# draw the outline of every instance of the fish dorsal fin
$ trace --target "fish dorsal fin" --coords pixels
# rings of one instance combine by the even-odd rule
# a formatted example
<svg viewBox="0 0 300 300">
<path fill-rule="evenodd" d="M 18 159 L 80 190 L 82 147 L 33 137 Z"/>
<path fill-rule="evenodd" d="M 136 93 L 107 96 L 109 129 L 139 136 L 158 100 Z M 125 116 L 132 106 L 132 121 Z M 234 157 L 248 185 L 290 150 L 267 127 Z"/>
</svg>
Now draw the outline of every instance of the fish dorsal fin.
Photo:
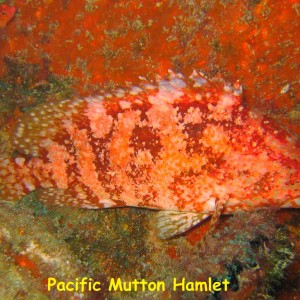
<svg viewBox="0 0 300 300">
<path fill-rule="evenodd" d="M 167 239 L 173 236 L 181 234 L 185 232 L 202 221 L 209 217 L 209 215 L 200 213 L 190 212 L 166 211 L 161 211 L 155 214 L 155 226 L 158 232 L 158 236 L 163 239 Z"/>
<path fill-rule="evenodd" d="M 77 99 L 79 100 L 66 100 L 41 104 L 25 112 L 18 120 L 15 127 L 13 128 L 12 137 L 12 141 L 16 149 L 21 153 L 33 156 L 39 156 L 42 147 L 60 130 L 60 125 L 63 119 L 69 119 L 73 114 L 77 112 L 84 100 Z"/>
</svg>

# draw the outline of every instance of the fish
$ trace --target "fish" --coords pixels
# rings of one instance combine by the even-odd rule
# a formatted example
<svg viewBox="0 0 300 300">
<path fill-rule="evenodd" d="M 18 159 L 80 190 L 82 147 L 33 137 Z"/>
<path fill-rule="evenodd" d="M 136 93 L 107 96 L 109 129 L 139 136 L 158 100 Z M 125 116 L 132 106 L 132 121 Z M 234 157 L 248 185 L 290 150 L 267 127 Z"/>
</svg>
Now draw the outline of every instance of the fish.
<svg viewBox="0 0 300 300">
<path fill-rule="evenodd" d="M 16 123 L 11 133 L 12 142 L 17 152 L 17 156 L 0 159 L 0 200 L 15 201 L 35 190 L 39 200 L 49 205 L 72 206 L 88 209 L 96 209 L 122 207 L 140 207 L 157 210 L 155 221 L 158 236 L 164 239 L 180 234 L 211 217 L 211 229 L 216 224 L 221 214 L 231 214 L 238 211 L 249 211 L 267 208 L 300 208 L 300 151 L 298 138 L 271 118 L 244 105 L 242 87 L 239 81 L 231 85 L 219 78 L 210 79 L 200 72 L 194 71 L 189 77 L 170 71 L 167 75 L 151 81 L 142 77 L 139 85 L 80 99 L 69 99 L 41 104 L 25 112 Z"/>
<path fill-rule="evenodd" d="M 10 6 L 5 4 L 1 4 L 3 5 L 0 5 L 0 29 L 1 29 L 5 28 L 8 23 L 12 20 L 16 12 L 16 8 L 14 6 Z"/>
</svg>

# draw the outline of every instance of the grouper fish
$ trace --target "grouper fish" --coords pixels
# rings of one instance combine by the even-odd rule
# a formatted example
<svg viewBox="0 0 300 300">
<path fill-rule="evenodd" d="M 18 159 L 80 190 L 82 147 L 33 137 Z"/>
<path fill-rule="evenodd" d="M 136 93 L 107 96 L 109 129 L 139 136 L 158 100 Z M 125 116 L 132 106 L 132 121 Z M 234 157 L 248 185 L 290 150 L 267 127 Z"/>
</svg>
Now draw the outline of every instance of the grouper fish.
<svg viewBox="0 0 300 300">
<path fill-rule="evenodd" d="M 0 200 L 16 200 L 36 189 L 39 200 L 47 204 L 95 209 L 130 206 L 160 210 L 156 215 L 156 224 L 160 238 L 167 238 L 184 232 L 193 226 L 211 216 L 213 225 L 221 213 L 228 214 L 238 211 L 249 211 L 265 208 L 300 208 L 300 146 L 296 137 L 273 120 L 243 105 L 241 85 L 237 82 L 232 86 L 219 79 L 210 80 L 196 71 L 188 78 L 170 71 L 168 75 L 153 82 L 141 78 L 141 84 L 92 97 L 40 104 L 24 113 L 17 122 L 11 134 L 12 142 L 19 155 L 13 158 L 0 159 Z"/>
</svg>

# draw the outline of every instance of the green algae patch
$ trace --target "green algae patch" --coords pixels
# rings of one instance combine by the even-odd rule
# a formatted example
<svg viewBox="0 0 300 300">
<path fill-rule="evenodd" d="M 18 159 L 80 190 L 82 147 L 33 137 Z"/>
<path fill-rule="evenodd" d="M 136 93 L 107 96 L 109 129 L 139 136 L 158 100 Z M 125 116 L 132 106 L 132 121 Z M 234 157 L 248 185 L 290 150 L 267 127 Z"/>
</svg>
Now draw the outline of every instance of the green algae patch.
<svg viewBox="0 0 300 300">
<path fill-rule="evenodd" d="M 47 60 L 44 61 L 44 64 L 30 64 L 22 61 L 22 59 L 7 58 L 5 59 L 6 65 L 6 72 L 4 76 L 0 78 L 0 111 L 3 112 L 11 111 L 17 108 L 24 110 L 30 109 L 30 107 L 46 101 L 57 100 L 61 100 L 73 97 L 74 95 L 74 91 L 72 87 L 73 81 L 70 77 L 56 76 L 50 72 Z"/>
</svg>

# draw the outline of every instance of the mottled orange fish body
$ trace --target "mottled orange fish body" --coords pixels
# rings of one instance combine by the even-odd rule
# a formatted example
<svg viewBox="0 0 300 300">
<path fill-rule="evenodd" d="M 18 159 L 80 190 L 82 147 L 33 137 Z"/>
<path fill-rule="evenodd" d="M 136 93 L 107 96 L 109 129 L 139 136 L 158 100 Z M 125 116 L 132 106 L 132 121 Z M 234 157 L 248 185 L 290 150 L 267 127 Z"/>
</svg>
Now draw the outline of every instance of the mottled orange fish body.
<svg viewBox="0 0 300 300">
<path fill-rule="evenodd" d="M 269 207 L 300 207 L 300 148 L 295 138 L 270 119 L 241 105 L 241 88 L 238 83 L 234 86 L 225 85 L 221 80 L 209 80 L 195 72 L 188 78 L 171 72 L 168 78 L 153 83 L 145 82 L 128 90 L 118 90 L 113 93 L 84 99 L 67 100 L 56 103 L 43 104 L 25 113 L 19 121 L 13 134 L 13 142 L 17 150 L 26 155 L 11 159 L 3 159 L 0 163 L 0 198 L 4 200 L 15 200 L 38 188 L 41 201 L 58 205 L 69 205 L 92 209 L 123 206 L 136 206 L 164 210 L 212 213 L 216 210 L 216 204 L 221 200 L 226 204 L 223 213 Z"/>
</svg>

